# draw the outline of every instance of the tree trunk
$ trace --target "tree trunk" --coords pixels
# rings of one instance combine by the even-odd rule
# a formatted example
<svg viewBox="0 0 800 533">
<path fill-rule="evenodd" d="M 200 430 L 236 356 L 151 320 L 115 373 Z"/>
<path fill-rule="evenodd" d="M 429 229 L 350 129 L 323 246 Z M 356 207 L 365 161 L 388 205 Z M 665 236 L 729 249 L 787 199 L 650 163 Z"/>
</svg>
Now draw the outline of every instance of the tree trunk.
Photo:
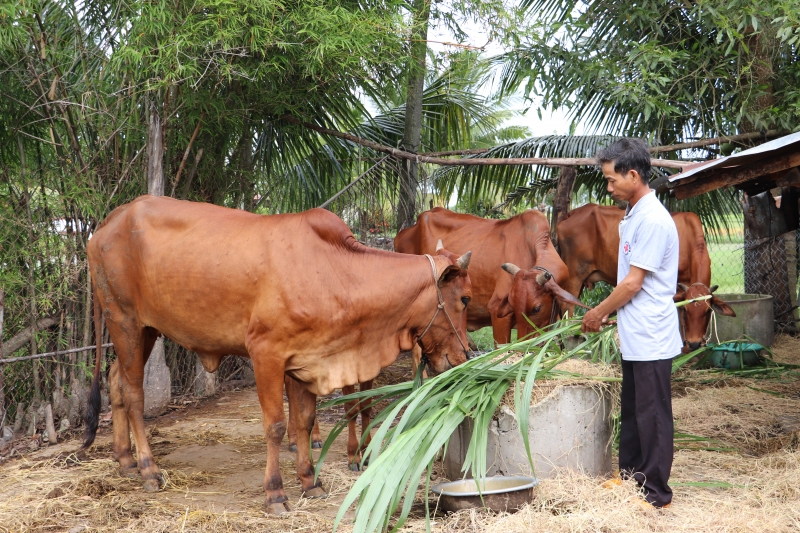
<svg viewBox="0 0 800 533">
<path fill-rule="evenodd" d="M 551 224 L 551 240 L 558 251 L 558 244 L 556 230 L 558 223 L 564 219 L 569 210 L 570 206 L 571 197 L 577 175 L 577 171 L 571 167 L 562 167 L 559 178 L 553 203 L 553 210 Z"/>
<path fill-rule="evenodd" d="M 791 252 L 794 245 L 795 232 L 788 232 L 783 213 L 777 208 L 770 190 L 753 196 L 744 194 L 743 202 L 745 227 L 744 269 L 745 293 L 752 294 L 768 294 L 773 296 L 773 310 L 776 329 L 793 331 L 795 327 L 793 311 L 796 273 L 795 261 L 788 261 L 787 243 Z"/>
<path fill-rule="evenodd" d="M 35 261 L 28 261 L 28 274 L 29 292 L 28 290 L 31 337 L 30 355 L 34 355 L 38 353 L 37 339 L 36 298 L 34 270 Z M 31 209 L 31 198 L 29 189 L 27 185 L 27 180 L 26 159 L 23 140 L 20 134 L 17 138 L 21 165 L 20 170 L 22 181 L 24 185 L 24 194 L 28 223 L 28 246 L 33 247 L 34 243 L 33 225 Z M 39 373 L 39 361 L 33 359 L 32 363 L 34 392 L 35 399 L 41 399 L 41 387 Z"/>
<path fill-rule="evenodd" d="M 159 336 L 146 363 L 144 373 L 144 391 L 145 403 L 144 408 L 145 416 L 155 416 L 164 411 L 169 403 L 171 395 L 171 383 L 169 370 L 166 364 L 163 337 Z M 163 196 L 164 192 L 163 163 L 163 129 L 158 107 L 159 100 L 157 98 L 150 101 L 148 121 L 147 153 L 148 157 L 148 193 L 155 196 Z"/>
<path fill-rule="evenodd" d="M 781 235 L 787 231 L 784 217 L 776 207 L 772 194 L 767 191 L 761 194 L 743 197 L 745 229 L 744 271 L 745 279 L 745 293 L 772 294 L 776 329 L 794 329 L 792 310 L 792 285 L 788 278 L 796 274 L 788 272 L 793 262 L 787 260 L 786 239 Z M 748 52 L 744 57 L 749 64 L 752 74 L 749 85 L 750 93 L 765 91 L 750 103 L 743 117 L 739 133 L 746 134 L 768 129 L 770 124 L 756 121 L 775 103 L 772 86 L 775 76 L 772 60 L 775 39 L 764 30 L 758 34 L 749 27 Z"/>
<path fill-rule="evenodd" d="M 0 367 L 0 439 L 3 435 L 3 427 L 5 423 L 5 418 L 6 412 L 5 408 L 4 381 L 4 372 L 5 364 Z M 0 354 L 3 354 L 3 334 L 4 312 L 4 298 L 5 294 L 4 290 L 0 287 Z"/>
<path fill-rule="evenodd" d="M 414 30 L 412 35 L 411 56 L 408 71 L 407 100 L 406 99 L 404 133 L 401 148 L 406 151 L 416 154 L 419 150 L 421 141 L 422 117 L 422 102 L 426 69 L 427 35 L 430 10 L 430 0 L 414 0 L 412 8 L 414 12 Z M 413 160 L 403 160 L 401 164 L 397 225 L 398 231 L 415 224 L 416 206 L 416 196 L 419 183 L 419 164 Z"/>
</svg>

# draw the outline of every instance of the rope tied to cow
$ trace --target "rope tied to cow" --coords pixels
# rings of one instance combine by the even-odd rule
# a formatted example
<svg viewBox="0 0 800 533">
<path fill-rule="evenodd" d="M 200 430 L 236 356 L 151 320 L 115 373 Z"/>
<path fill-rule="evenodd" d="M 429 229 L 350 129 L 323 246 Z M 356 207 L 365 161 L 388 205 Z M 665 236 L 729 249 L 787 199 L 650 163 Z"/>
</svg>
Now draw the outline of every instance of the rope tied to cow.
<svg viewBox="0 0 800 533">
<path fill-rule="evenodd" d="M 421 341 L 430 329 L 433 323 L 440 311 L 443 311 L 456 336 L 465 352 L 468 352 L 467 348 L 461 338 L 456 327 L 455 326 L 444 305 L 444 299 L 438 284 L 437 270 L 436 269 L 435 262 L 432 256 L 428 254 L 424 254 L 431 264 L 434 285 L 437 295 L 438 303 L 436 311 L 421 335 L 416 339 L 424 351 L 424 347 Z M 425 355 L 423 351 L 423 358 Z"/>
<path fill-rule="evenodd" d="M 712 329 L 717 340 L 717 344 L 719 344 L 719 339 L 717 331 L 716 314 L 709 302 L 713 294 L 706 295 L 676 303 L 676 307 L 678 307 L 679 317 L 679 326 L 683 340 L 684 346 L 688 344 L 686 337 L 686 328 L 685 324 L 686 316 L 686 310 L 681 308 L 691 304 L 702 302 L 710 309 L 711 313 L 710 322 L 711 320 L 711 328 L 709 328 L 708 334 L 703 336 L 703 346 L 707 345 L 712 335 Z M 700 285 L 706 288 L 711 292 L 711 290 L 704 282 L 694 282 L 689 287 Z"/>
</svg>

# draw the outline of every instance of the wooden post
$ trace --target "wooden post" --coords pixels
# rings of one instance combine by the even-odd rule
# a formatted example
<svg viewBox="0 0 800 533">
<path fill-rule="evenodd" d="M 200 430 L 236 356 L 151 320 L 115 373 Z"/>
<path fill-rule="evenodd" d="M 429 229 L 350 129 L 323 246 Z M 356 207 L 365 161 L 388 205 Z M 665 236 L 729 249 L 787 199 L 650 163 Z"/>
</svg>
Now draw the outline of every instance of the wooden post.
<svg viewBox="0 0 800 533">
<path fill-rule="evenodd" d="M 553 203 L 553 211 L 551 223 L 551 240 L 558 251 L 558 246 L 556 230 L 558 223 L 564 219 L 570 208 L 570 204 L 572 193 L 577 175 L 577 171 L 571 167 L 562 167 L 559 178 Z"/>
</svg>

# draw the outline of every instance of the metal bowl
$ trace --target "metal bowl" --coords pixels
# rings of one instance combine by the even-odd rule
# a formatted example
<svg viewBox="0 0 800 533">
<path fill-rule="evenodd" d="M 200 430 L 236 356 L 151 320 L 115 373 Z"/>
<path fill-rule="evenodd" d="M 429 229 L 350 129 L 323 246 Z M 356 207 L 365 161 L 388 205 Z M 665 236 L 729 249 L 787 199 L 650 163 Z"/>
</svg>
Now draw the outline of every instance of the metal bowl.
<svg viewBox="0 0 800 533">
<path fill-rule="evenodd" d="M 512 511 L 517 509 L 525 503 L 530 502 L 534 499 L 534 488 L 538 483 L 537 478 L 526 476 L 495 476 L 485 478 L 479 493 L 476 481 L 471 478 L 439 484 L 430 489 L 436 494 L 440 495 L 438 507 L 445 511 L 456 511 L 464 509 L 483 507 L 497 511 Z"/>
</svg>

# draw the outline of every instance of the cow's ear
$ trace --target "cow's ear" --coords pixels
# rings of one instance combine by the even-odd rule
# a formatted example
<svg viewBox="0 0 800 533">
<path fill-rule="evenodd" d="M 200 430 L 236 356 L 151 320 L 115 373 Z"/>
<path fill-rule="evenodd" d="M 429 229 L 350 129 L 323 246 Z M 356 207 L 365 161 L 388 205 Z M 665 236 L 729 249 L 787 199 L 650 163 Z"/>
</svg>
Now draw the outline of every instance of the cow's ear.
<svg viewBox="0 0 800 533">
<path fill-rule="evenodd" d="M 725 302 L 717 297 L 712 295 L 711 301 L 710 301 L 712 309 L 716 312 L 721 314 L 725 316 L 735 317 L 736 315 L 732 308 Z"/>
<path fill-rule="evenodd" d="M 455 265 L 450 265 L 444 269 L 444 270 L 439 276 L 438 282 L 437 282 L 440 287 L 456 277 L 461 273 L 461 269 Z"/>
<path fill-rule="evenodd" d="M 508 300 L 508 294 L 496 305 L 496 316 L 499 318 L 503 318 L 513 314 L 514 311 Z"/>
<path fill-rule="evenodd" d="M 680 290 L 674 295 L 673 300 L 675 302 L 680 302 L 685 300 L 686 294 L 685 290 Z"/>
</svg>

